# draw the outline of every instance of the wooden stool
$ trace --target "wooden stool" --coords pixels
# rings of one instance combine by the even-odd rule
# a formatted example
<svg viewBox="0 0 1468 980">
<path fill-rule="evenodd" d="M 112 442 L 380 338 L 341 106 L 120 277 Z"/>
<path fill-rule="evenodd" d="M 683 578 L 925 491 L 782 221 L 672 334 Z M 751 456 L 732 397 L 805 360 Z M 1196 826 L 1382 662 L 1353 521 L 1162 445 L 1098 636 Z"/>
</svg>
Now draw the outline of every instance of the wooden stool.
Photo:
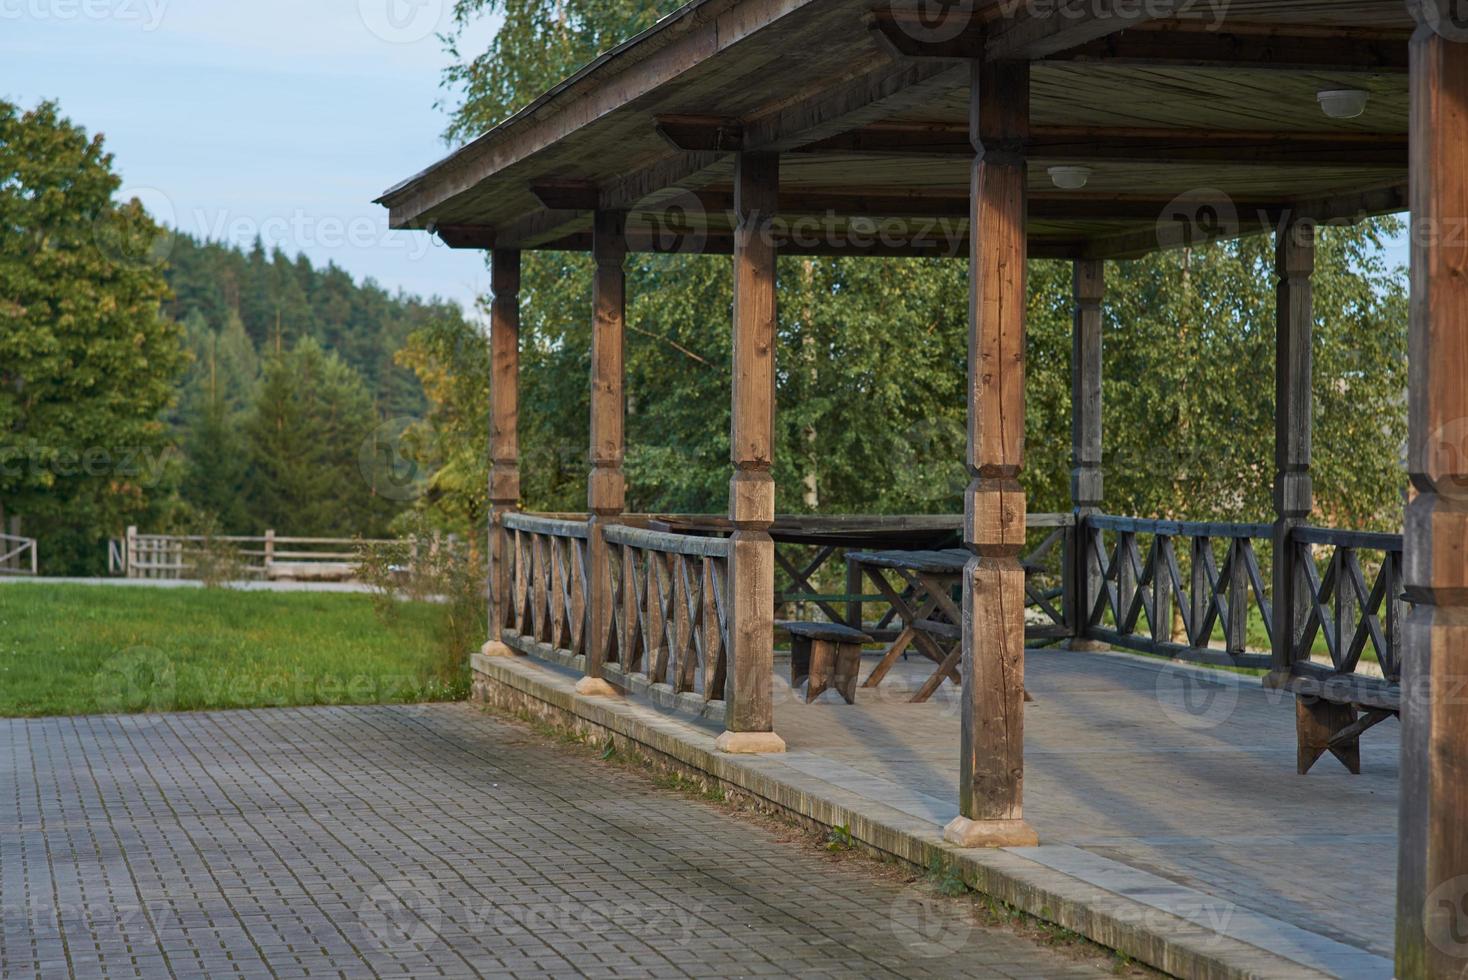
<svg viewBox="0 0 1468 980">
<path fill-rule="evenodd" d="M 859 673 L 862 646 L 873 641 L 868 635 L 859 630 L 839 624 L 798 621 L 785 621 L 776 624 L 790 634 L 792 643 L 791 666 L 791 682 L 793 688 L 808 676 L 809 680 L 805 701 L 810 703 L 833 684 L 848 705 L 853 703 Z"/>
</svg>

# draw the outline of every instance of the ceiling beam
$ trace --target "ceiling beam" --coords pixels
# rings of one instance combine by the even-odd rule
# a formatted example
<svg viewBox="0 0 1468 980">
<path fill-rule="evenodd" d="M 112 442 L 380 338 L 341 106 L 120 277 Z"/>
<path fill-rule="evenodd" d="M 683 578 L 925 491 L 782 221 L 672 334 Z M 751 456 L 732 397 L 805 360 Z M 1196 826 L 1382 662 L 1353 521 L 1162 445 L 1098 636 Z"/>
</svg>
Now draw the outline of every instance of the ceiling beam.
<svg viewBox="0 0 1468 980">
<path fill-rule="evenodd" d="M 1042 161 L 1111 161 L 1152 164 L 1163 163 L 1225 163 L 1238 165 L 1375 167 L 1407 165 L 1407 137 L 1405 133 L 1225 131 L 1142 128 L 1035 126 L 1025 147 L 1028 159 Z M 941 123 L 877 123 L 803 146 L 796 152 L 973 157 L 966 125 Z"/>
<path fill-rule="evenodd" d="M 429 229 L 450 249 L 465 249 L 492 250 L 495 244 L 495 233 L 492 227 L 476 225 L 440 225 Z"/>
<path fill-rule="evenodd" d="M 880 241 L 861 236 L 856 240 L 838 237 L 822 239 L 818 241 L 781 243 L 779 254 L 789 256 L 844 257 L 968 258 L 969 238 L 963 234 L 919 244 L 891 240 Z M 731 232 L 713 232 L 695 237 L 676 239 L 650 234 L 644 230 L 628 229 L 626 240 L 629 252 L 645 254 L 731 255 L 733 250 L 734 240 Z M 1086 246 L 1084 239 L 1047 236 L 1031 236 L 1028 247 L 1028 257 L 1038 259 L 1068 259 L 1080 256 Z M 592 246 L 591 233 L 579 233 L 539 246 L 543 250 L 570 251 L 589 251 Z"/>
<path fill-rule="evenodd" d="M 1210 32 L 1178 29 L 1176 22 L 1151 22 L 1048 54 L 1047 60 L 1124 66 L 1272 71 L 1390 74 L 1405 74 L 1409 68 L 1407 38 L 1346 36 L 1334 37 L 1311 33 L 1255 33 L 1230 23 L 1228 31 Z"/>
<path fill-rule="evenodd" d="M 734 152 L 743 148 L 743 126 L 738 120 L 726 117 L 699 115 L 663 115 L 655 118 L 656 132 L 677 149 L 688 151 L 719 152 Z"/>
<path fill-rule="evenodd" d="M 918 219 L 933 218 L 968 220 L 970 204 L 967 195 L 869 193 L 859 189 L 785 190 L 780 193 L 778 219 L 801 216 L 828 216 L 838 218 Z M 1137 220 L 1156 222 L 1176 199 L 1171 197 L 1133 196 L 1081 191 L 1031 192 L 1028 196 L 1029 219 L 1046 221 Z M 705 216 L 725 216 L 733 210 L 733 191 L 722 188 L 696 192 L 692 196 Z M 1234 209 L 1242 213 L 1273 212 L 1289 205 L 1282 201 L 1254 200 L 1233 202 Z"/>
<path fill-rule="evenodd" d="M 687 194 L 682 188 L 698 187 L 725 172 L 732 173 L 726 152 L 693 150 L 661 159 L 602 187 L 599 196 L 598 207 L 604 210 L 631 210 L 639 208 L 660 206 L 670 198 Z"/>
<path fill-rule="evenodd" d="M 1242 206 L 1221 220 L 1180 222 L 1172 232 L 1161 221 L 1155 229 L 1094 238 L 1086 243 L 1084 257 L 1117 259 L 1138 258 L 1154 252 L 1181 247 L 1191 247 L 1276 230 L 1293 216 L 1305 216 L 1323 224 L 1353 224 L 1369 217 L 1400 212 L 1409 209 L 1408 186 L 1404 182 L 1358 193 L 1303 200 L 1286 205 Z"/>
</svg>

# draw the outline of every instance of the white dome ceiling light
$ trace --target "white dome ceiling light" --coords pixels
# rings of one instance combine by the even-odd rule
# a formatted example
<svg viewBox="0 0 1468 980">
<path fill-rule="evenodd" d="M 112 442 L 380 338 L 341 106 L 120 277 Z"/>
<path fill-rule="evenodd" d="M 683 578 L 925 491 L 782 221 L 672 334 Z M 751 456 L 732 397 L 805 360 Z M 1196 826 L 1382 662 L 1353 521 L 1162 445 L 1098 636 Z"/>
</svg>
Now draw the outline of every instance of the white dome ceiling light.
<svg viewBox="0 0 1468 980">
<path fill-rule="evenodd" d="M 1364 90 L 1350 89 L 1324 90 L 1317 93 L 1317 100 L 1324 114 L 1333 119 L 1346 119 L 1358 117 L 1365 111 L 1370 93 Z"/>
<path fill-rule="evenodd" d="M 1085 187 L 1092 173 L 1092 169 L 1084 166 L 1055 166 L 1048 168 L 1048 173 L 1054 185 L 1058 188 L 1064 190 L 1077 190 Z"/>
</svg>

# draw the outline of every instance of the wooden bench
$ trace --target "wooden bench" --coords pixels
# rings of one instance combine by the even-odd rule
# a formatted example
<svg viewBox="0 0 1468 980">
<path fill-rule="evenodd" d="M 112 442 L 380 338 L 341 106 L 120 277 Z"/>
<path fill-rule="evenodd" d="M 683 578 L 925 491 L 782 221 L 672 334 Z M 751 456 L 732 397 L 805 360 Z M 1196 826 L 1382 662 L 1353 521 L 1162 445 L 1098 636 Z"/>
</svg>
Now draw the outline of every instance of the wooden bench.
<svg viewBox="0 0 1468 980">
<path fill-rule="evenodd" d="M 1400 716 L 1402 695 L 1400 682 L 1380 678 L 1333 671 L 1315 664 L 1297 664 L 1282 686 L 1296 695 L 1297 733 L 1297 772 L 1303 776 L 1328 751 L 1353 774 L 1361 774 L 1360 738 L 1368 730 L 1390 717 Z"/>
<path fill-rule="evenodd" d="M 840 624 L 798 621 L 782 621 L 776 624 L 790 634 L 792 647 L 791 664 L 791 687 L 797 687 L 802 680 L 809 679 L 805 701 L 810 703 L 833 684 L 847 704 L 853 704 L 860 668 L 862 646 L 873 641 L 865 632 Z"/>
</svg>

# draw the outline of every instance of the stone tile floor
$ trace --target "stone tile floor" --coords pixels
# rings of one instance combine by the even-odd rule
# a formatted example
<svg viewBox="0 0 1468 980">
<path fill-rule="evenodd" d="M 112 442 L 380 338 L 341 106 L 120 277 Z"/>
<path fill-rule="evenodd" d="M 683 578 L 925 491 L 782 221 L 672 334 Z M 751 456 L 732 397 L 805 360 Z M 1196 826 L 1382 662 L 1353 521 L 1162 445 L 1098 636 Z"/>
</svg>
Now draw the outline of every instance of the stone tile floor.
<svg viewBox="0 0 1468 980">
<path fill-rule="evenodd" d="M 781 840 L 771 830 L 593 761 L 464 705 L 286 709 L 149 716 L 0 721 L 0 977 L 242 976 L 910 976 L 1078 977 L 1104 974 L 1010 933 L 974 925 L 926 893 Z"/>
<path fill-rule="evenodd" d="M 1264 916 L 1370 954 L 1360 959 L 1364 976 L 1389 975 L 1393 938 L 1400 728 L 1392 718 L 1362 739 L 1363 774 L 1354 777 L 1328 755 L 1306 777 L 1295 774 L 1294 698 L 1262 688 L 1250 679 L 1175 666 L 1150 658 L 1048 649 L 1027 653 L 1026 686 L 1036 700 L 1025 707 L 1025 813 L 1045 845 L 1068 845 L 1225 900 L 1242 912 Z M 899 667 L 879 689 L 860 689 L 856 707 L 828 695 L 808 706 L 777 681 L 776 727 L 789 743 L 788 765 L 847 786 L 941 826 L 956 813 L 959 740 L 958 689 L 948 684 L 928 704 L 908 704 L 908 693 L 932 671 L 914 658 Z"/>
</svg>

